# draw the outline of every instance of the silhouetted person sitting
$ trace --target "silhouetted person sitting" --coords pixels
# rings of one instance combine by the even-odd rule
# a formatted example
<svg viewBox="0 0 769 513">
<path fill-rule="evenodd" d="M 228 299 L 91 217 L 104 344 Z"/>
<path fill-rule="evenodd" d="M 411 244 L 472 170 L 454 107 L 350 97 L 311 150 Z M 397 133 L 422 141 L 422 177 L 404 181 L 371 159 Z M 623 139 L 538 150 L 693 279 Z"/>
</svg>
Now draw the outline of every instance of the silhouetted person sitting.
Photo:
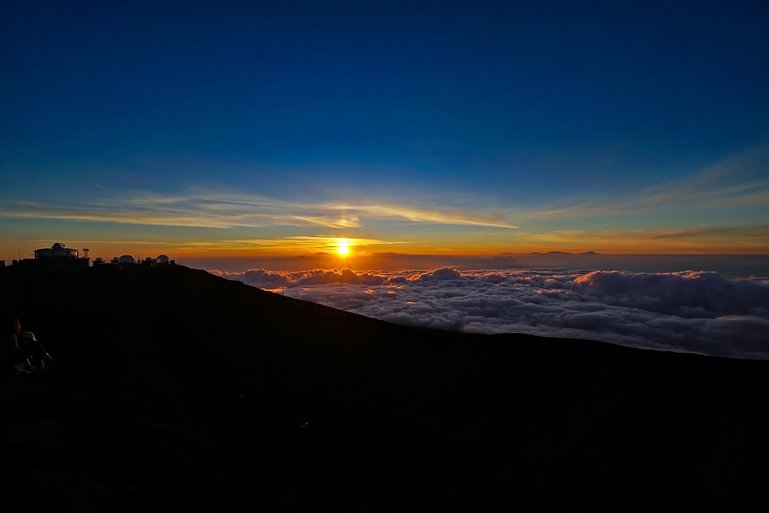
<svg viewBox="0 0 769 513">
<path fill-rule="evenodd" d="M 4 321 L 0 338 L 0 368 L 13 368 L 23 372 L 46 369 L 46 362 L 50 360 L 51 356 L 37 340 L 33 332 L 22 332 L 21 324 L 17 317 L 9 316 Z"/>
</svg>

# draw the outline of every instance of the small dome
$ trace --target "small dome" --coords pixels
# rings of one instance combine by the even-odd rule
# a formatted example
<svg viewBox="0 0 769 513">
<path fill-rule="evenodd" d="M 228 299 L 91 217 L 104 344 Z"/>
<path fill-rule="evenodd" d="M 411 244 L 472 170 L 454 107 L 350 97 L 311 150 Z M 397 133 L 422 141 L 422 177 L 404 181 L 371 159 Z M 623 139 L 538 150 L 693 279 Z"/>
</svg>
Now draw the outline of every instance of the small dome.
<svg viewBox="0 0 769 513">
<path fill-rule="evenodd" d="M 160 264 L 168 264 L 169 262 L 170 261 L 168 256 L 163 254 L 157 257 L 156 262 Z"/>
<path fill-rule="evenodd" d="M 118 263 L 124 264 L 125 263 L 134 263 L 134 259 L 132 256 L 128 255 L 123 255 L 118 259 Z"/>
</svg>

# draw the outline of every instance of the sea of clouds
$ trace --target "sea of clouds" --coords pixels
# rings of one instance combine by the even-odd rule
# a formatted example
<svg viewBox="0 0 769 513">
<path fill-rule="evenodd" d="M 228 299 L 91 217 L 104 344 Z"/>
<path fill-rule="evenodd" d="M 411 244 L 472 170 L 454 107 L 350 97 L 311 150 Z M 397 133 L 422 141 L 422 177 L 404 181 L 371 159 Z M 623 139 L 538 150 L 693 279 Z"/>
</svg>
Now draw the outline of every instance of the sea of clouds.
<svg viewBox="0 0 769 513">
<path fill-rule="evenodd" d="M 524 333 L 543 336 L 591 339 L 631 346 L 733 357 L 769 359 L 769 278 L 727 279 L 714 272 L 690 271 L 662 273 L 635 273 L 615 271 L 515 270 L 491 271 L 461 271 L 451 268 L 441 268 L 433 271 L 387 271 L 355 272 L 348 269 L 277 272 L 261 269 L 242 272 L 210 271 L 214 274 L 301 299 L 395 323 L 479 333 Z"/>
</svg>

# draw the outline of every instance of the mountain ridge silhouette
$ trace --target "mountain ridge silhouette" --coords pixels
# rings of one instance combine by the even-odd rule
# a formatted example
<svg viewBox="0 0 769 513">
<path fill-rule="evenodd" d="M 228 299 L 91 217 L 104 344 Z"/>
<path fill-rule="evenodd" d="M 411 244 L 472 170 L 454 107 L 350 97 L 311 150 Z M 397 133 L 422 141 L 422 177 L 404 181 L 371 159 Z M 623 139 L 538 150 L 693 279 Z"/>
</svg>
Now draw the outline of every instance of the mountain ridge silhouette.
<svg viewBox="0 0 769 513">
<path fill-rule="evenodd" d="M 399 326 L 267 292 L 183 267 L 104 266 L 78 270 L 0 268 L 1 309 L 15 312 L 59 360 L 47 373 L 3 377 L 0 406 L 5 412 L 0 440 L 9 481 L 1 485 L 8 500 L 64 511 L 131 511 L 162 507 L 194 511 L 262 509 L 292 511 L 583 511 L 765 511 L 769 503 L 765 489 L 769 451 L 769 363 L 632 349 L 597 342 L 514 335 L 487 336 Z"/>
</svg>

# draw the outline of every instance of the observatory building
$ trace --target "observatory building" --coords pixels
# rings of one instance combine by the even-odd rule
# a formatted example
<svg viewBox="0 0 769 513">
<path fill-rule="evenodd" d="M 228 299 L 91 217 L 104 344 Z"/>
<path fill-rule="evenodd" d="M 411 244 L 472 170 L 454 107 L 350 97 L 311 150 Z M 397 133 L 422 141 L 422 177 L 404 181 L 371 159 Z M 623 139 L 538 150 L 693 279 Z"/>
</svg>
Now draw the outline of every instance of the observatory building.
<svg viewBox="0 0 769 513">
<path fill-rule="evenodd" d="M 133 266 L 156 266 L 175 265 L 175 261 L 169 259 L 168 255 L 161 255 L 156 258 L 148 257 L 143 259 L 126 254 L 119 257 L 113 257 L 110 261 L 106 261 L 100 258 L 94 259 L 94 265 L 100 265 L 110 263 L 114 265 L 118 265 L 124 268 L 129 268 Z"/>
<path fill-rule="evenodd" d="M 73 268 L 88 267 L 90 262 L 87 248 L 80 250 L 66 247 L 64 243 L 56 242 L 49 248 L 41 248 L 34 250 L 34 258 L 28 258 L 18 261 L 14 259 L 13 264 L 28 268 L 52 267 L 69 269 Z M 175 265 L 175 261 L 170 259 L 167 255 L 162 254 L 155 258 L 148 257 L 142 260 L 127 253 L 119 257 L 115 257 L 108 261 L 98 257 L 93 262 L 94 266 L 101 266 L 109 263 L 117 265 L 124 269 L 136 266 L 162 266 Z M 5 261 L 0 260 L 0 267 L 5 266 Z"/>
<path fill-rule="evenodd" d="M 22 266 L 35 266 L 76 267 L 88 267 L 89 262 L 88 249 L 82 249 L 83 255 L 80 254 L 80 250 L 68 248 L 62 243 L 56 242 L 49 248 L 42 248 L 34 250 L 34 259 L 25 259 L 18 262 Z"/>
<path fill-rule="evenodd" d="M 64 244 L 58 242 L 53 244 L 51 248 L 43 248 L 34 250 L 35 259 L 42 260 L 70 260 L 79 258 L 79 251 L 76 249 L 66 248 Z"/>
</svg>

